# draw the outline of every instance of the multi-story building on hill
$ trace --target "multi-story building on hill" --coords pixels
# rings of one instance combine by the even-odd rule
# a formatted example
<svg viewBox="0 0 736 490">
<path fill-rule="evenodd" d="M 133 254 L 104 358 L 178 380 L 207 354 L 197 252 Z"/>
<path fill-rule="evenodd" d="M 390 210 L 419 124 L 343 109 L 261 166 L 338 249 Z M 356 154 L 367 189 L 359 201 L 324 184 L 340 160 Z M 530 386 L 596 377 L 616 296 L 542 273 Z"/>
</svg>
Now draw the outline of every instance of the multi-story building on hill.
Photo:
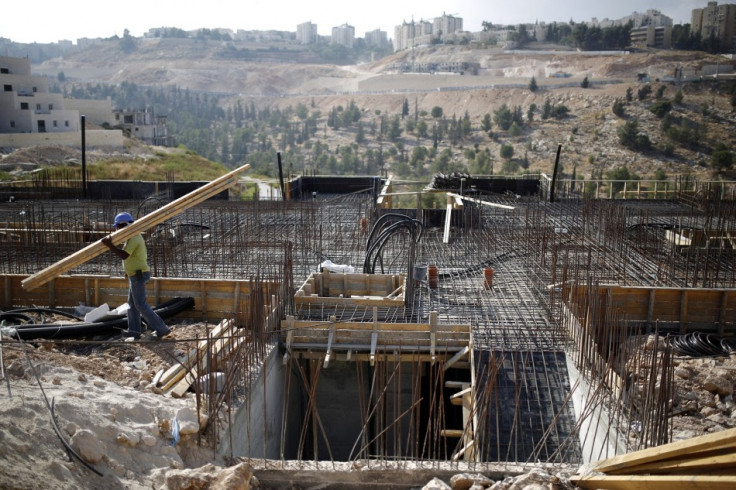
<svg viewBox="0 0 736 490">
<path fill-rule="evenodd" d="M 66 145 L 79 144 L 81 129 L 81 115 L 90 116 L 84 121 L 96 125 L 105 126 L 112 125 L 114 121 L 110 99 L 102 100 L 72 99 L 65 98 L 59 93 L 50 93 L 48 78 L 31 75 L 30 59 L 0 56 L 0 145 L 9 148 L 33 145 L 48 145 L 57 144 Z M 122 131 L 93 130 L 88 132 L 87 142 L 91 146 L 122 146 Z"/>
<path fill-rule="evenodd" d="M 318 25 L 310 22 L 304 22 L 304 23 L 297 25 L 296 38 L 297 42 L 304 44 L 311 44 L 316 42 L 318 38 Z"/>
<path fill-rule="evenodd" d="M 337 44 L 352 48 L 355 38 L 355 29 L 352 25 L 344 24 L 343 25 L 332 28 L 332 32 L 331 41 L 332 44 Z"/>
<path fill-rule="evenodd" d="M 173 146 L 173 137 L 169 135 L 168 129 L 166 123 L 166 116 L 159 115 L 155 115 L 147 110 L 120 110 L 115 112 L 116 124 L 122 127 L 128 136 L 135 138 L 147 144 L 158 146 Z"/>
<path fill-rule="evenodd" d="M 379 29 L 374 30 L 365 33 L 365 41 L 367 45 L 371 46 L 375 46 L 379 48 L 383 48 L 387 46 L 388 42 L 387 33 Z"/>
<path fill-rule="evenodd" d="M 418 22 L 411 21 L 410 23 L 405 22 L 401 25 L 395 27 L 393 45 L 394 43 L 394 50 L 398 51 L 420 45 L 429 44 L 435 40 L 442 42 L 453 42 L 457 41 L 457 34 L 463 31 L 463 19 L 450 15 L 444 14 L 440 17 L 435 18 L 433 22 L 429 22 L 421 20 Z"/>
<path fill-rule="evenodd" d="M 78 111 L 66 109 L 62 95 L 49 92 L 48 79 L 31 75 L 31 69 L 30 60 L 26 58 L 14 58 L 0 56 L 0 83 L 2 87 L 0 94 L 0 133 L 38 133 L 79 131 L 80 116 Z"/>
<path fill-rule="evenodd" d="M 714 1 L 710 1 L 705 8 L 693 9 L 691 15 L 691 34 L 698 35 L 704 40 L 708 39 L 712 37 L 718 40 L 722 50 L 730 52 L 736 50 L 736 4 L 725 4 L 719 5 Z"/>
</svg>

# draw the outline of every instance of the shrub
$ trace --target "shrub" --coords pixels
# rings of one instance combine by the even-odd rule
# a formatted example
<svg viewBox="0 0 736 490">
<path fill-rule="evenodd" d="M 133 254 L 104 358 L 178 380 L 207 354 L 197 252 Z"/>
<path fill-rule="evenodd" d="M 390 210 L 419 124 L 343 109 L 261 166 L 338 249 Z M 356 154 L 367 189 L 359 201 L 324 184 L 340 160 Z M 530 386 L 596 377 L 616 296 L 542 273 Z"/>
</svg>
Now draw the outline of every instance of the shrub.
<svg viewBox="0 0 736 490">
<path fill-rule="evenodd" d="M 650 109 L 650 111 L 658 117 L 662 118 L 668 113 L 672 110 L 672 102 L 665 100 L 659 100 L 654 103 Z"/>
</svg>

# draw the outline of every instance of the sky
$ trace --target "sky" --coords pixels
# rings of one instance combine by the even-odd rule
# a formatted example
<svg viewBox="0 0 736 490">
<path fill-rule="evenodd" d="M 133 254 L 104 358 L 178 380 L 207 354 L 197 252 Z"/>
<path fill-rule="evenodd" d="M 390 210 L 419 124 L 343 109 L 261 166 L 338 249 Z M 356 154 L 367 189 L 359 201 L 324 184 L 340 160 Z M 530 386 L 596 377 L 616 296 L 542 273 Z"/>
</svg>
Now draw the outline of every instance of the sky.
<svg viewBox="0 0 736 490">
<path fill-rule="evenodd" d="M 363 37 L 366 32 L 381 28 L 392 39 L 395 26 L 413 20 L 432 20 L 444 13 L 462 18 L 464 30 L 479 31 L 484 20 L 498 25 L 540 22 L 585 22 L 595 18 L 617 19 L 632 13 L 655 9 L 672 18 L 675 24 L 689 23 L 691 9 L 706 7 L 707 0 L 446 0 L 316 0 L 312 1 L 298 0 L 127 0 L 119 2 L 104 2 L 97 0 L 34 0 L 31 6 L 22 0 L 4 1 L 0 11 L 0 37 L 23 43 L 45 43 L 83 38 L 122 36 L 126 28 L 134 37 L 140 37 L 152 27 L 176 27 L 186 30 L 221 28 L 252 30 L 274 30 L 295 31 L 298 24 L 305 22 L 317 23 L 319 35 L 330 35 L 332 27 L 348 24 L 355 28 L 356 37 Z"/>
</svg>

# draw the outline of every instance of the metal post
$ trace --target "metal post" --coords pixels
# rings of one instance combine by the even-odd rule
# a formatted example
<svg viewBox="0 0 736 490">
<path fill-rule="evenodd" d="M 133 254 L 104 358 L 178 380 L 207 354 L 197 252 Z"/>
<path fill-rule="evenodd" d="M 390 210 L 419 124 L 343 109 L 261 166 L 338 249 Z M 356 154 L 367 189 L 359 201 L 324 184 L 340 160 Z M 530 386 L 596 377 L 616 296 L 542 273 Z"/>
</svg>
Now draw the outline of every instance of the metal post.
<svg viewBox="0 0 736 490">
<path fill-rule="evenodd" d="M 82 188 L 83 198 L 86 199 L 87 197 L 87 183 L 86 160 L 86 123 L 85 125 L 86 116 L 81 114 L 81 161 L 82 183 Z"/>
</svg>

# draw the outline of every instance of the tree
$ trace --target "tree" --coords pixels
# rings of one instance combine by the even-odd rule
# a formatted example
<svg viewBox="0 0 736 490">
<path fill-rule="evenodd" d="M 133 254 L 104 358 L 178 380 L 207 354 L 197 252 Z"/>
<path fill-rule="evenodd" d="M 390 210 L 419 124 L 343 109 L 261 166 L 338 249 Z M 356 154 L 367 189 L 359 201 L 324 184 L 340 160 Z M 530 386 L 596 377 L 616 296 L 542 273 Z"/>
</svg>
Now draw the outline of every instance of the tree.
<svg viewBox="0 0 736 490">
<path fill-rule="evenodd" d="M 672 102 L 665 100 L 659 100 L 653 104 L 650 109 L 651 112 L 661 119 L 668 113 L 672 110 Z"/>
<path fill-rule="evenodd" d="M 621 166 L 607 172 L 605 175 L 607 180 L 617 181 L 611 183 L 613 192 L 615 194 L 617 194 L 624 189 L 625 181 L 640 180 L 640 176 L 634 173 L 631 173 L 626 166 Z"/>
<path fill-rule="evenodd" d="M 486 113 L 483 117 L 481 121 L 481 128 L 487 133 L 491 132 L 492 126 L 492 120 L 490 114 Z"/>
<path fill-rule="evenodd" d="M 734 155 L 725 144 L 719 143 L 716 147 L 711 158 L 711 165 L 715 171 L 724 171 L 729 170 L 732 168 L 734 161 Z"/>
<path fill-rule="evenodd" d="M 683 101 L 684 97 L 682 90 L 681 89 L 677 91 L 673 99 L 673 103 L 678 104 L 676 105 L 681 105 Z"/>
<path fill-rule="evenodd" d="M 402 115 L 401 113 L 402 118 L 403 118 L 408 115 L 409 115 L 409 109 L 410 111 L 408 99 L 405 98 L 402 105 Z"/>
<path fill-rule="evenodd" d="M 514 149 L 512 145 L 503 143 L 500 148 L 500 157 L 506 160 L 510 160 L 513 157 L 514 153 Z"/>
<path fill-rule="evenodd" d="M 533 120 L 535 111 L 536 111 L 537 107 L 535 103 L 531 103 L 527 111 L 527 120 L 530 124 Z"/>
<path fill-rule="evenodd" d="M 552 104 L 550 100 L 546 99 L 544 104 L 541 118 L 544 120 L 548 119 L 552 114 Z"/>
<path fill-rule="evenodd" d="M 585 76 L 581 83 L 581 88 L 589 88 L 590 86 L 590 80 L 589 82 L 588 76 Z"/>
<path fill-rule="evenodd" d="M 365 142 L 365 133 L 362 122 L 359 122 L 357 130 L 355 139 L 356 143 L 357 143 L 361 144 Z"/>
<path fill-rule="evenodd" d="M 538 86 L 535 77 L 533 76 L 529 84 L 529 87 L 528 87 L 531 92 L 535 92 L 538 90 Z"/>
<path fill-rule="evenodd" d="M 494 120 L 495 124 L 505 131 L 509 129 L 513 121 L 513 114 L 505 102 L 499 108 L 494 111 Z"/>
<path fill-rule="evenodd" d="M 388 131 L 388 137 L 390 141 L 396 141 L 400 137 L 402 132 L 400 120 L 398 115 L 391 119 Z"/>
<path fill-rule="evenodd" d="M 509 130 L 509 134 L 514 137 L 518 137 L 522 134 L 522 130 L 515 122 L 510 126 Z"/>
<path fill-rule="evenodd" d="M 431 116 L 436 119 L 438 119 L 442 118 L 443 114 L 443 110 L 442 108 L 438 106 L 434 106 L 431 110 Z"/>
<path fill-rule="evenodd" d="M 124 29 L 123 37 L 120 42 L 120 47 L 123 52 L 127 54 L 131 53 L 137 49 L 137 45 L 136 41 L 130 34 L 129 29 Z"/>
<path fill-rule="evenodd" d="M 623 101 L 621 99 L 617 99 L 613 102 L 612 109 L 613 113 L 617 116 L 623 118 L 625 114 L 625 110 L 624 109 L 625 105 Z"/>
<path fill-rule="evenodd" d="M 422 119 L 417 122 L 416 127 L 418 136 L 426 138 L 428 135 L 428 126 L 426 122 Z"/>
<path fill-rule="evenodd" d="M 651 143 L 647 135 L 639 132 L 638 122 L 635 120 L 629 120 L 621 127 L 619 127 L 617 131 L 619 139 L 621 145 L 630 149 L 640 151 L 646 151 L 651 149 Z"/>
</svg>

